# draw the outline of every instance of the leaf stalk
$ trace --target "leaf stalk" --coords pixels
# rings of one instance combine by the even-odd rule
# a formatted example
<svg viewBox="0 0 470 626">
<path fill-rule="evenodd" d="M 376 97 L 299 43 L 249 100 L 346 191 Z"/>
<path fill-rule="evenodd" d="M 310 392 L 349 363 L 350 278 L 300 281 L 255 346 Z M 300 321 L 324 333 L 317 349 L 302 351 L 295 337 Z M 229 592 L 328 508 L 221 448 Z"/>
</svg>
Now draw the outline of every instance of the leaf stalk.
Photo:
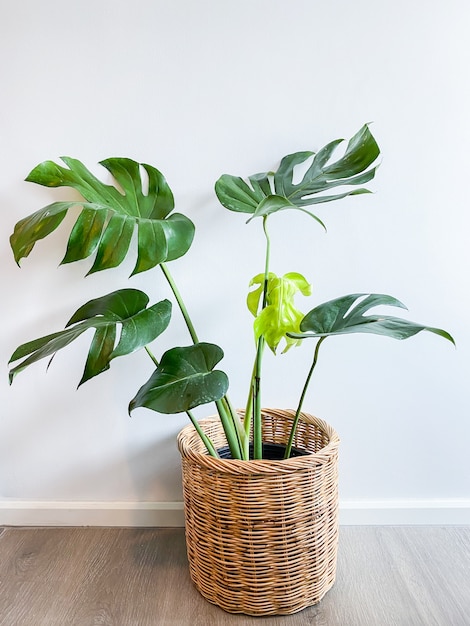
<svg viewBox="0 0 470 626">
<path fill-rule="evenodd" d="M 307 376 L 299 401 L 286 448 L 284 458 L 288 459 L 291 454 L 293 443 L 299 421 L 302 408 L 309 384 L 318 360 L 319 349 L 322 343 L 327 337 L 321 337 L 316 344 L 314 354 L 313 361 Z"/>
</svg>

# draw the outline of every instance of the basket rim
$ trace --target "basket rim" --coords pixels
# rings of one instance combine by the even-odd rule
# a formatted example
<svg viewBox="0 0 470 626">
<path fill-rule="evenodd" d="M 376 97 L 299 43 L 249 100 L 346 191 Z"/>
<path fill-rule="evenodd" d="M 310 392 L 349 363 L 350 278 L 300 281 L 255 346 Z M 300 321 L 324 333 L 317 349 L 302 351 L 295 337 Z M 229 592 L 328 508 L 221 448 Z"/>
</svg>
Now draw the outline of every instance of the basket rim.
<svg viewBox="0 0 470 626">
<path fill-rule="evenodd" d="M 315 426 L 323 431 L 329 438 L 329 443 L 316 452 L 310 452 L 306 455 L 280 460 L 260 459 L 256 460 L 221 459 L 210 456 L 207 452 L 198 452 L 191 446 L 195 441 L 200 445 L 199 435 L 192 424 L 185 425 L 176 438 L 181 457 L 200 466 L 221 472 L 236 474 L 256 474 L 289 473 L 295 471 L 309 469 L 312 465 L 327 464 L 333 456 L 337 455 L 340 441 L 338 434 L 327 422 L 310 414 L 301 412 L 300 421 Z M 294 416 L 295 411 L 291 410 L 265 408 L 261 410 L 262 414 L 272 415 L 280 417 Z M 198 421 L 201 426 L 210 426 L 214 424 L 221 427 L 219 416 L 211 416 Z"/>
</svg>

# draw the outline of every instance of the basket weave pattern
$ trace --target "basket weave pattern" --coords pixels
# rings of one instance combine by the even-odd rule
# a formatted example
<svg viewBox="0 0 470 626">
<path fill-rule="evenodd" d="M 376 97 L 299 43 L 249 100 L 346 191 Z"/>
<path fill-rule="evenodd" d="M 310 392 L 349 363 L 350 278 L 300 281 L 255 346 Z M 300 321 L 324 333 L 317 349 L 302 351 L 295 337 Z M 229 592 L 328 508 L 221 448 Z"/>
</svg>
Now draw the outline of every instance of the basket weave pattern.
<svg viewBox="0 0 470 626">
<path fill-rule="evenodd" d="M 312 454 L 281 461 L 259 460 L 253 461 L 221 460 L 208 456 L 198 435 L 191 425 L 184 428 L 178 436 L 178 445 L 182 458 L 186 524 L 186 538 L 191 577 L 197 588 L 206 599 L 229 612 L 253 615 L 277 615 L 293 613 L 319 602 L 335 581 L 338 527 L 337 463 L 339 439 L 334 430 L 323 421 L 302 413 L 294 444 Z M 286 444 L 295 411 L 263 409 L 263 441 Z M 199 423 L 218 449 L 227 444 L 218 418 L 210 418 Z"/>
</svg>

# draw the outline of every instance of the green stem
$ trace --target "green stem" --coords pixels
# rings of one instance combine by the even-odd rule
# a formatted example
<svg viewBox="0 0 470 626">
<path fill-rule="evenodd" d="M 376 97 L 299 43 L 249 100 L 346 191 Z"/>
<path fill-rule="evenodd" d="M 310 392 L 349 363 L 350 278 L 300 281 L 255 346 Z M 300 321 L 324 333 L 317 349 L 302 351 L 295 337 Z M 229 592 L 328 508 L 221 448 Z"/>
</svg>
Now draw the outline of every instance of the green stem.
<svg viewBox="0 0 470 626">
<path fill-rule="evenodd" d="M 216 458 L 219 458 L 217 451 L 209 437 L 203 432 L 199 424 L 193 414 L 189 410 L 186 412 L 192 423 L 199 435 L 207 449 L 210 455 Z M 151 351 L 148 346 L 144 346 L 146 351 L 156 367 L 159 365 L 158 361 Z"/>
<path fill-rule="evenodd" d="M 250 433 L 246 434 L 243 423 L 238 413 L 232 404 L 228 396 L 224 396 L 222 400 L 225 407 L 231 418 L 236 430 L 239 444 L 241 452 L 241 458 L 245 460 L 249 460 L 249 434 Z"/>
<path fill-rule="evenodd" d="M 238 430 L 234 417 L 229 408 L 231 406 L 227 397 L 228 396 L 224 396 L 223 401 L 216 401 L 217 410 L 222 423 L 233 458 L 241 459 L 241 445 L 239 441 Z M 199 339 L 182 297 L 170 272 L 165 263 L 161 263 L 160 266 L 165 277 L 168 282 L 177 302 L 193 342 L 195 344 L 199 343 Z"/>
<path fill-rule="evenodd" d="M 262 429 L 261 406 L 261 371 L 263 352 L 264 354 L 265 341 L 262 335 L 258 340 L 253 379 L 252 377 L 253 403 L 253 455 L 254 459 L 262 459 Z M 267 294 L 269 274 L 270 250 L 270 240 L 267 228 L 267 216 L 263 216 L 263 228 L 266 239 L 265 265 L 264 276 L 262 306 L 263 310 L 267 304 Z"/>
<path fill-rule="evenodd" d="M 160 266 L 168 282 L 175 297 L 182 314 L 191 337 L 194 344 L 200 343 L 198 337 L 180 293 L 165 263 L 161 263 Z"/>
<path fill-rule="evenodd" d="M 237 430 L 231 416 L 227 411 L 222 400 L 217 400 L 216 404 L 219 415 L 230 450 L 233 459 L 242 459 L 242 454 L 238 437 Z"/>
<path fill-rule="evenodd" d="M 253 366 L 253 370 L 250 379 L 250 385 L 246 404 L 244 420 L 244 427 L 245 433 L 249 438 L 250 434 L 251 424 L 253 412 L 253 384 L 255 372 L 256 361 Z"/>
<path fill-rule="evenodd" d="M 260 391 L 261 383 L 261 372 L 262 358 L 264 350 L 265 342 L 263 337 L 260 337 L 258 341 L 255 364 L 255 371 L 252 388 L 253 390 L 253 459 L 262 459 L 262 429 L 261 406 L 261 395 Z"/>
<path fill-rule="evenodd" d="M 318 341 L 315 348 L 314 354 L 313 361 L 305 382 L 300 398 L 298 406 L 292 426 L 288 442 L 286 448 L 284 458 L 286 459 L 290 457 L 291 451 L 302 408 L 306 393 L 314 370 L 317 363 L 319 350 L 320 346 L 327 337 L 321 337 Z"/>
<path fill-rule="evenodd" d="M 195 417 L 191 412 L 192 411 L 187 411 L 187 414 L 191 421 L 198 434 L 202 440 L 208 451 L 210 455 L 216 458 L 220 458 L 218 453 L 209 437 L 204 433 Z"/>
<path fill-rule="evenodd" d="M 155 365 L 157 368 L 159 364 L 158 361 L 151 351 L 149 347 L 146 344 L 145 349 L 146 351 L 149 356 Z"/>
</svg>

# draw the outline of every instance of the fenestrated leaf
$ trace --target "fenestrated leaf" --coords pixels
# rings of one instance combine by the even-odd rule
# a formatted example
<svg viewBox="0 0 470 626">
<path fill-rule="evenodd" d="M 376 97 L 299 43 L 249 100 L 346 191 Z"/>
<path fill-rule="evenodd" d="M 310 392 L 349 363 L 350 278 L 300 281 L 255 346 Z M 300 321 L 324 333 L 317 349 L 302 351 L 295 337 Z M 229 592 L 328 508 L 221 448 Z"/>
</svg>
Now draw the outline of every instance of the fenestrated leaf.
<svg viewBox="0 0 470 626">
<path fill-rule="evenodd" d="M 110 366 L 111 354 L 114 348 L 116 335 L 116 324 L 104 324 L 106 325 L 95 327 L 96 330 L 92 339 L 83 374 L 78 386 L 82 384 L 96 375 L 109 369 Z"/>
<path fill-rule="evenodd" d="M 98 271 L 119 266 L 126 256 L 128 250 L 130 245 L 135 224 L 133 219 L 121 214 L 112 214 L 105 227 L 98 245 L 96 257 L 92 267 L 88 273 L 91 274 Z"/>
<path fill-rule="evenodd" d="M 223 174 L 215 184 L 215 190 L 221 204 L 232 211 L 250 213 L 254 217 L 266 216 L 281 210 L 292 209 L 302 209 L 324 226 L 322 221 L 315 215 L 307 211 L 303 207 L 327 202 L 362 193 L 368 193 L 368 189 L 356 187 L 371 181 L 375 175 L 376 167 L 371 167 L 381 152 L 367 125 L 364 125 L 348 143 L 344 155 L 335 162 L 330 162 L 333 153 L 343 140 L 339 139 L 329 143 L 316 154 L 311 151 L 297 152 L 286 156 L 282 159 L 277 171 L 255 174 L 246 181 L 238 177 Z M 313 157 L 312 161 L 299 183 L 294 183 L 295 168 L 305 163 Z M 323 193 L 338 186 L 347 188 L 333 194 Z"/>
<path fill-rule="evenodd" d="M 70 235 L 66 253 L 62 261 L 63 264 L 69 263 L 86 258 L 94 252 L 100 240 L 102 232 L 106 222 L 108 211 L 105 209 L 92 209 L 87 207 L 87 205 L 82 205 L 82 210 L 73 227 Z"/>
<path fill-rule="evenodd" d="M 258 185 L 255 190 L 246 183 L 242 178 L 224 174 L 218 180 L 215 185 L 215 191 L 219 200 L 224 207 L 233 211 L 253 214 L 256 210 L 258 206 L 267 195 Z"/>
<path fill-rule="evenodd" d="M 281 196 L 273 195 L 269 195 L 261 201 L 254 213 L 247 221 L 248 224 L 254 218 L 262 216 L 267 216 L 275 212 L 292 208 L 300 210 L 309 215 L 314 219 L 326 230 L 326 226 L 320 218 L 312 213 L 287 201 Z M 318 198 L 318 201 L 325 202 L 329 201 L 327 196 L 322 198 L 323 199 Z M 348 193 L 345 195 L 353 195 Z"/>
<path fill-rule="evenodd" d="M 10 238 L 10 242 L 14 255 L 15 260 L 18 265 L 21 259 L 27 257 L 33 248 L 36 242 L 44 238 L 55 230 L 61 223 L 65 217 L 68 209 L 72 206 L 75 206 L 80 203 L 60 202 L 56 202 L 34 213 L 28 217 L 21 220 L 15 225 L 14 231 Z"/>
<path fill-rule="evenodd" d="M 319 305 L 306 314 L 300 325 L 301 333 L 289 333 L 290 338 L 299 339 L 314 337 L 318 338 L 353 333 L 371 333 L 386 336 L 397 339 L 406 339 L 424 330 L 437 334 L 454 343 L 452 336 L 445 330 L 423 325 L 403 319 L 381 314 L 363 315 L 376 306 L 383 305 L 402 308 L 407 308 L 401 302 L 394 297 L 382 294 L 366 294 L 358 293 L 344 296 Z"/>
<path fill-rule="evenodd" d="M 67 324 L 66 329 L 21 345 L 12 355 L 10 363 L 23 359 L 21 363 L 10 369 L 10 384 L 16 375 L 30 365 L 46 357 L 51 357 L 59 350 L 67 346 L 88 329 L 94 328 L 95 332 L 91 344 L 80 384 L 108 369 L 112 359 L 129 354 L 148 344 L 161 334 L 169 324 L 171 313 L 171 304 L 167 299 L 147 308 L 148 298 L 145 293 L 134 289 L 123 289 L 90 301 L 77 310 Z M 122 330 L 116 345 L 118 324 Z"/>
<path fill-rule="evenodd" d="M 192 222 L 182 214 L 177 213 L 173 213 L 164 220 L 156 223 L 160 224 L 164 235 L 166 239 L 167 247 L 166 260 L 169 261 L 179 258 L 185 254 L 190 247 L 194 236 L 194 226 Z"/>
<path fill-rule="evenodd" d="M 121 289 L 91 300 L 80 307 L 73 315 L 68 322 L 67 326 L 94 316 L 113 316 L 117 319 L 125 318 L 133 315 L 144 309 L 148 303 L 149 299 L 146 293 L 136 289 Z"/>
<path fill-rule="evenodd" d="M 100 162 L 114 177 L 118 187 L 102 183 L 78 160 L 62 156 L 66 168 L 49 160 L 37 166 L 25 180 L 50 187 L 70 186 L 84 197 L 84 202 L 75 201 L 54 203 L 20 221 L 10 239 L 16 262 L 29 255 L 36 242 L 54 231 L 59 225 L 71 207 L 81 206 L 82 210 L 70 232 L 66 253 L 61 263 L 67 263 L 84 259 L 96 252 L 95 260 L 90 273 L 116 267 L 127 257 L 134 230 L 138 229 L 137 260 L 133 274 L 149 269 L 162 262 L 176 259 L 185 254 L 191 245 L 194 235 L 194 224 L 186 217 L 177 213 L 170 214 L 174 206 L 173 195 L 161 172 L 149 165 L 122 158 L 111 158 Z M 144 193 L 145 184 L 141 174 L 144 169 L 148 179 L 148 191 Z"/>
<path fill-rule="evenodd" d="M 60 349 L 65 347 L 87 330 L 95 325 L 88 320 L 78 325 L 69 329 L 51 334 L 45 336 L 20 345 L 11 356 L 9 363 L 12 363 L 27 356 L 20 364 L 10 369 L 9 375 L 10 385 L 13 381 L 14 377 L 22 371 L 28 366 L 44 358 L 53 355 Z"/>
<path fill-rule="evenodd" d="M 142 386 L 129 406 L 129 412 L 138 407 L 145 407 L 164 414 L 173 414 L 187 411 L 199 405 L 218 400 L 224 396 L 228 388 L 228 379 L 225 373 L 214 368 L 223 357 L 223 351 L 217 345 L 206 343 L 199 343 L 188 347 L 179 347 L 168 350 L 162 357 L 158 367 L 147 382 Z"/>
</svg>

